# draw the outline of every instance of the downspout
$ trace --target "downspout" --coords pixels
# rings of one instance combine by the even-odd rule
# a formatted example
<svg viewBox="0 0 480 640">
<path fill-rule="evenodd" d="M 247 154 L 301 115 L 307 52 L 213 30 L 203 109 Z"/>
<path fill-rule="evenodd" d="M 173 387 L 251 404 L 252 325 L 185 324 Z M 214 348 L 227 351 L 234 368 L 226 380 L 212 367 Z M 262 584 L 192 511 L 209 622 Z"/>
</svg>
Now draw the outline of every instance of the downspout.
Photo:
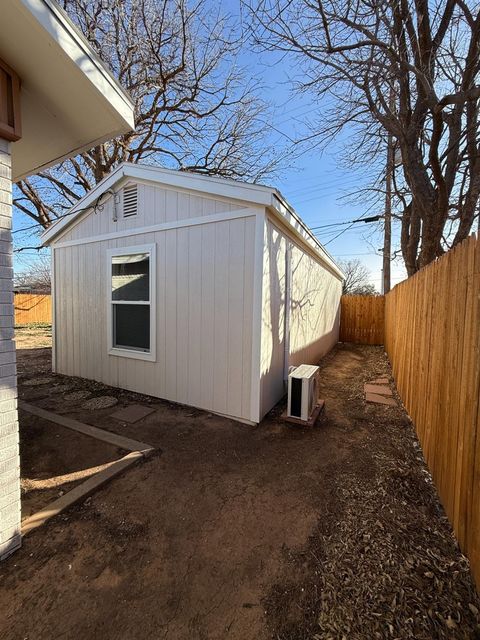
<svg viewBox="0 0 480 640">
<path fill-rule="evenodd" d="M 290 326 L 291 304 L 291 243 L 287 238 L 285 257 L 285 294 L 284 317 L 284 381 L 286 385 L 288 382 L 290 351 Z"/>
<path fill-rule="evenodd" d="M 112 218 L 115 223 L 118 221 L 118 207 L 120 204 L 120 196 L 119 192 L 116 192 L 112 190 L 111 192 L 113 195 L 113 218 Z"/>
</svg>

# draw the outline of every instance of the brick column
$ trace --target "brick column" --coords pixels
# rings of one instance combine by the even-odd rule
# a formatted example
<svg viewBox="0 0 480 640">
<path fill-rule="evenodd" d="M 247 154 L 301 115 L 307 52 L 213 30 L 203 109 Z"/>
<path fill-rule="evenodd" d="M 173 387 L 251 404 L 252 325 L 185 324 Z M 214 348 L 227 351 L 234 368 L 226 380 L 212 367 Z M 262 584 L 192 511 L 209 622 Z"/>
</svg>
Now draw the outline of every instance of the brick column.
<svg viewBox="0 0 480 640">
<path fill-rule="evenodd" d="M 16 361 L 14 335 L 12 244 L 11 228 L 12 224 L 12 195 L 10 143 L 0 137 L 0 560 L 19 548 L 21 542 L 20 533 L 20 516 L 19 432 L 17 410 Z"/>
</svg>

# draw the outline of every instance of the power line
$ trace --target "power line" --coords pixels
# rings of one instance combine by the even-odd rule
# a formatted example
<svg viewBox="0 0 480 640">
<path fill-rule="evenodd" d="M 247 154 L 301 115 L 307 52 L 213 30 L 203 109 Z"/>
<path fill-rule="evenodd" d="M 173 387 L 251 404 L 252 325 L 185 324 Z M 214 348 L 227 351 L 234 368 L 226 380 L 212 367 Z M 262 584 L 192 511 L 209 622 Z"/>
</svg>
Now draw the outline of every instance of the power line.
<svg viewBox="0 0 480 640">
<path fill-rule="evenodd" d="M 33 251 L 28 255 L 34 255 L 33 250 L 38 253 L 39 250 L 46 248 L 43 246 L 31 246 L 27 247 L 21 247 L 13 250 L 13 253 L 19 253 L 25 251 Z"/>
<path fill-rule="evenodd" d="M 337 227 L 352 223 L 350 222 L 352 221 L 347 221 L 343 222 L 333 223 L 321 226 L 309 227 L 313 231 L 325 229 L 333 227 L 337 228 Z M 316 233 L 313 235 L 321 235 L 321 233 Z M 325 233 L 330 233 L 328 232 L 322 232 Z"/>
<path fill-rule="evenodd" d="M 324 246 L 326 246 L 342 235 L 347 231 L 356 223 L 361 221 L 365 222 L 369 221 L 372 222 L 381 219 L 381 216 L 371 216 L 370 218 L 366 218 L 363 214 L 358 220 L 352 221 L 352 223 L 345 229 L 341 231 L 336 235 L 325 243 L 324 242 Z M 368 209 L 367 212 L 365 213 L 368 213 Z"/>
<path fill-rule="evenodd" d="M 340 219 L 337 217 L 332 218 L 326 218 L 325 220 L 313 221 L 308 222 L 310 229 L 313 229 L 332 224 L 339 224 L 348 223 L 351 221 L 347 220 Z M 352 212 L 347 211 L 344 215 L 348 215 Z"/>
<path fill-rule="evenodd" d="M 289 196 L 294 197 L 305 194 L 308 195 L 317 191 L 322 190 L 330 189 L 335 186 L 339 184 L 351 183 L 357 181 L 359 177 L 351 175 L 353 176 L 342 177 L 338 177 L 333 180 L 314 185 L 310 187 L 302 188 L 301 187 L 293 190 L 289 192 Z M 318 178 L 315 179 L 318 181 Z"/>
<path fill-rule="evenodd" d="M 366 218 L 362 218 L 362 217 L 358 219 L 341 222 L 320 226 L 316 226 L 310 227 L 310 230 L 323 229 L 329 227 L 337 226 L 356 223 L 358 222 L 362 222 L 366 223 L 373 222 L 377 221 L 383 217 L 380 214 L 375 216 L 371 216 Z"/>
<path fill-rule="evenodd" d="M 340 254 L 334 254 L 334 257 L 346 257 L 361 256 L 365 256 L 369 255 L 373 256 L 382 257 L 378 254 L 374 252 L 365 252 L 364 253 L 360 253 Z"/>
<path fill-rule="evenodd" d="M 293 112 L 293 110 L 282 113 L 284 114 L 279 114 L 280 121 L 276 123 L 277 126 L 288 123 L 297 118 L 302 118 L 310 114 L 318 111 L 317 107 L 309 108 L 302 107 L 305 108 L 305 111 L 299 113 L 295 113 L 294 115 L 289 117 L 285 119 L 285 116 Z M 300 105 L 296 109 L 301 109 Z"/>
<path fill-rule="evenodd" d="M 325 197 L 333 195 L 338 192 L 338 188 L 332 187 L 330 189 L 325 191 L 326 192 L 321 192 L 314 196 L 306 199 L 296 200 L 296 204 L 305 204 L 312 201 L 325 199 Z M 353 183 L 351 184 L 346 184 L 346 186 L 349 190 L 353 190 L 353 189 L 357 190 L 361 189 L 359 183 Z M 339 195 L 344 195 L 343 193 Z"/>
<path fill-rule="evenodd" d="M 353 170 L 342 172 L 339 176 L 339 169 L 330 168 L 328 169 L 322 170 L 322 176 L 325 176 L 328 181 L 335 181 L 340 179 L 343 177 L 349 177 L 353 172 Z M 319 175 L 307 175 L 303 174 L 299 176 L 296 176 L 288 181 L 292 183 L 292 188 L 297 185 L 302 185 L 306 183 L 311 183 L 319 180 Z M 359 175 L 362 173 L 358 169 L 355 173 Z"/>
</svg>

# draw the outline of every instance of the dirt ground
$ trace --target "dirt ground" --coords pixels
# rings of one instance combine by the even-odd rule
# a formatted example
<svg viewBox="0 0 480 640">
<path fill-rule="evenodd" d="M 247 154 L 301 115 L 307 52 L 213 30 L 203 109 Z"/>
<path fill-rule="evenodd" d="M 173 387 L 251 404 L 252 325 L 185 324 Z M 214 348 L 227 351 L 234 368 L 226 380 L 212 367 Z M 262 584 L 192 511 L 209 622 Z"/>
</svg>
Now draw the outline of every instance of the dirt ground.
<svg viewBox="0 0 480 640">
<path fill-rule="evenodd" d="M 479 605 L 466 560 L 459 551 L 428 474 L 411 424 L 401 408 L 364 404 L 363 382 L 391 373 L 381 347 L 340 346 L 322 361 L 320 396 L 326 399 L 326 412 L 314 430 L 287 426 L 279 420 L 282 407 L 278 407 L 255 429 L 210 414 L 77 379 L 69 379 L 49 372 L 49 349 L 35 349 L 30 336 L 27 348 L 19 350 L 20 396 L 30 402 L 151 444 L 159 449 L 153 457 L 126 472 L 88 499 L 25 538 L 22 549 L 0 565 L 0 637 L 6 640 L 68 638 L 207 640 L 335 640 L 480 638 Z M 118 424 L 109 414 L 133 401 L 154 406 L 157 411 L 135 425 Z M 119 399 L 116 407 L 93 411 L 81 407 L 87 399 L 107 395 Z M 80 401 L 64 400 L 80 390 L 84 392 Z M 43 384 L 28 384 L 38 378 L 51 379 Z"/>
<path fill-rule="evenodd" d="M 21 411 L 20 415 L 21 429 L 20 447 L 22 452 L 21 473 L 22 518 L 26 517 L 38 511 L 60 496 L 105 467 L 106 463 L 120 458 L 127 452 L 105 443 L 72 431 Z"/>
</svg>

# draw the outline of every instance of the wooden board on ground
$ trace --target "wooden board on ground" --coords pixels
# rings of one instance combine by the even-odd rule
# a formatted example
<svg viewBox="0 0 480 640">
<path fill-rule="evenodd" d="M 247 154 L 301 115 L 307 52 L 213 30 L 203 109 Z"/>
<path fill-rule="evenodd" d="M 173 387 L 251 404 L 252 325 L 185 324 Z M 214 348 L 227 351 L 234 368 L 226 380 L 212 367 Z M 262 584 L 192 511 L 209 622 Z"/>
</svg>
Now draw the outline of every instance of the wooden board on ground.
<svg viewBox="0 0 480 640">
<path fill-rule="evenodd" d="M 148 444 L 125 437 L 81 422 L 68 417 L 59 415 L 28 403 L 21 401 L 19 404 L 19 409 L 26 411 L 31 414 L 73 430 L 109 443 L 129 451 L 148 451 L 153 448 Z"/>
<path fill-rule="evenodd" d="M 24 520 L 21 526 L 21 531 L 22 537 L 35 529 L 41 526 L 48 520 L 57 515 L 80 500 L 85 499 L 95 491 L 116 476 L 131 466 L 140 459 L 144 458 L 144 453 L 137 451 L 133 451 L 120 459 L 111 463 L 104 469 L 48 505 L 43 509 Z"/>
<path fill-rule="evenodd" d="M 96 490 L 139 460 L 144 458 L 153 453 L 154 448 L 147 444 L 124 437 L 80 422 L 65 416 L 61 416 L 24 402 L 19 402 L 19 408 L 36 416 L 89 436 L 130 451 L 127 455 L 110 463 L 100 471 L 68 492 L 22 522 L 21 529 L 22 536 L 41 526 L 48 520 L 57 515 L 75 503 L 86 498 Z"/>
<path fill-rule="evenodd" d="M 366 401 L 368 402 L 385 405 L 396 406 L 396 401 L 392 398 L 386 397 L 382 395 L 376 394 L 377 393 L 366 392 L 365 397 L 366 395 Z"/>
</svg>

